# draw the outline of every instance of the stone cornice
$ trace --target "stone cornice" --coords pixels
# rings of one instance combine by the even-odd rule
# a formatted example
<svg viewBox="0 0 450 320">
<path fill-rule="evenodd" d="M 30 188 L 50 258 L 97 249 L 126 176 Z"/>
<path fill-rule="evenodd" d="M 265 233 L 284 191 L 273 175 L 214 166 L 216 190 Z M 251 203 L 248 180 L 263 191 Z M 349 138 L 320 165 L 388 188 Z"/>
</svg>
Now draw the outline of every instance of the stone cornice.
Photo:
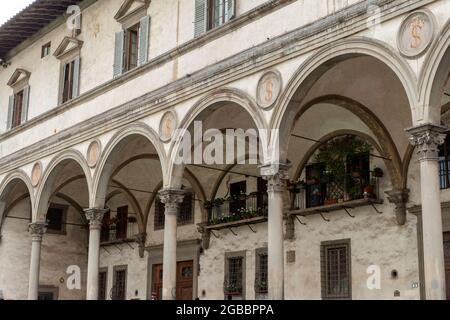
<svg viewBox="0 0 450 320">
<path fill-rule="evenodd" d="M 349 36 L 367 28 L 366 22 L 367 16 L 367 3 L 357 3 L 337 13 L 285 34 L 201 70 L 190 76 L 178 80 L 88 120 L 77 124 L 52 136 L 5 157 L 0 160 L 0 174 L 4 173 L 94 137 L 108 127 L 108 131 L 138 120 L 200 94 L 225 85 L 235 80 L 290 59 L 294 58 L 319 47 Z M 113 88 L 151 68 L 154 60 L 147 64 L 83 95 L 76 99 L 32 120 L 27 124 L 0 136 L 0 141 L 7 139 L 20 131 L 42 122 L 104 92 Z M 436 0 L 377 0 L 369 3 L 384 4 L 381 20 L 386 21 L 416 8 L 435 1 Z M 200 45 L 209 33 L 195 40 Z M 330 34 L 326 37 L 322 37 L 326 32 Z M 340 24 L 339 28 L 329 29 Z M 226 29 L 232 27 L 225 25 Z"/>
</svg>

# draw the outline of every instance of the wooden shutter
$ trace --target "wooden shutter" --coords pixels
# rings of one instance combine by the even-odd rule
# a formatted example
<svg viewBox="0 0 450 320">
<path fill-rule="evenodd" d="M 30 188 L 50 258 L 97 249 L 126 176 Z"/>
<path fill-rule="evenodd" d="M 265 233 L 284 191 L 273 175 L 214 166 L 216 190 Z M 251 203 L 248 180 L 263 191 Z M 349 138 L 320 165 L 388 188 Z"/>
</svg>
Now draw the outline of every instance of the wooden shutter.
<svg viewBox="0 0 450 320">
<path fill-rule="evenodd" d="M 80 57 L 77 57 L 74 61 L 73 77 L 72 86 L 72 98 L 74 98 L 78 97 L 79 93 L 79 89 L 80 71 Z"/>
<path fill-rule="evenodd" d="M 195 0 L 195 19 L 194 36 L 197 37 L 201 35 L 206 32 L 207 20 L 207 1 L 209 0 Z"/>
<path fill-rule="evenodd" d="M 30 91 L 30 87 L 28 84 L 23 90 L 22 110 L 21 117 L 21 124 L 22 124 L 28 121 L 28 115 L 29 103 Z"/>
<path fill-rule="evenodd" d="M 116 77 L 122 74 L 123 68 L 124 48 L 124 36 L 125 34 L 123 30 L 121 31 L 116 33 L 115 38 L 115 47 L 114 68 L 114 77 Z"/>
<path fill-rule="evenodd" d="M 236 0 L 225 0 L 225 5 L 226 11 L 225 22 L 227 22 L 234 18 L 236 14 L 236 6 L 235 4 Z"/>
<path fill-rule="evenodd" d="M 7 130 L 10 130 L 12 127 L 12 120 L 14 104 L 14 95 L 13 95 L 9 97 L 8 111 L 7 118 Z"/>
<path fill-rule="evenodd" d="M 139 53 L 138 64 L 139 66 L 145 64 L 148 60 L 149 50 L 149 46 L 150 26 L 151 20 L 150 16 L 145 16 L 140 20 L 139 37 Z"/>
</svg>

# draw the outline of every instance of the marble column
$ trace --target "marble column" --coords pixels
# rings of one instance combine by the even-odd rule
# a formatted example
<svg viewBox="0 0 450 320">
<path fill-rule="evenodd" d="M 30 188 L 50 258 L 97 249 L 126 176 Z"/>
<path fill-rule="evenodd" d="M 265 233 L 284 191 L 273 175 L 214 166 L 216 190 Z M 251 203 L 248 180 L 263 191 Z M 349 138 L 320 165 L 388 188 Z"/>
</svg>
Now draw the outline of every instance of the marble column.
<svg viewBox="0 0 450 320">
<path fill-rule="evenodd" d="M 177 281 L 176 277 L 177 269 L 177 219 L 181 203 L 183 202 L 184 194 L 183 190 L 173 189 L 163 189 L 159 194 L 161 201 L 165 206 L 164 244 L 163 253 L 163 288 L 162 290 L 163 300 L 176 300 L 176 289 Z"/>
<path fill-rule="evenodd" d="M 446 294 L 444 259 L 443 235 L 439 177 L 438 148 L 445 140 L 445 127 L 439 125 L 425 124 L 405 130 L 411 135 L 410 140 L 412 144 L 416 147 L 416 151 L 419 157 L 420 167 L 421 194 L 423 225 L 423 250 L 424 264 L 425 286 L 425 294 L 427 300 L 445 300 Z"/>
<path fill-rule="evenodd" d="M 45 233 L 48 225 L 44 222 L 36 222 L 29 225 L 29 230 L 31 234 L 32 245 L 31 250 L 30 268 L 29 279 L 29 283 L 28 300 L 38 300 L 39 284 L 40 262 L 42 238 Z"/>
<path fill-rule="evenodd" d="M 261 174 L 268 182 L 268 269 L 268 281 L 269 299 L 276 300 L 284 300 L 284 246 L 283 223 L 283 212 L 284 208 L 283 201 L 283 195 L 287 187 L 287 175 L 288 165 L 281 164 L 277 165 L 270 165 L 261 167 Z"/>
<path fill-rule="evenodd" d="M 89 222 L 89 240 L 88 259 L 87 282 L 87 300 L 98 300 L 98 292 L 99 270 L 99 259 L 101 234 L 101 230 L 104 214 L 108 211 L 105 209 L 92 208 L 84 210 L 86 217 Z"/>
</svg>

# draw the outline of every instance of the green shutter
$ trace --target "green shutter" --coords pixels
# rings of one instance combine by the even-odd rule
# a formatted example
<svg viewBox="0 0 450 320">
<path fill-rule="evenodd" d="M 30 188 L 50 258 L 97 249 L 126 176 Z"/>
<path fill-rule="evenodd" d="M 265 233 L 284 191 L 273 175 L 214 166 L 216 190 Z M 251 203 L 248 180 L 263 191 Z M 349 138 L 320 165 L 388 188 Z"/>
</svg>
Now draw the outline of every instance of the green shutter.
<svg viewBox="0 0 450 320">
<path fill-rule="evenodd" d="M 207 18 L 207 0 L 195 0 L 195 19 L 194 36 L 197 37 L 201 35 L 206 32 Z"/>
<path fill-rule="evenodd" d="M 7 118 L 7 130 L 10 130 L 12 126 L 12 120 L 14 104 L 14 95 L 13 95 L 9 97 L 8 111 Z"/>
<path fill-rule="evenodd" d="M 142 65 L 146 63 L 147 63 L 148 59 L 149 51 L 149 44 L 150 28 L 150 24 L 151 20 L 149 16 L 145 16 L 140 20 L 139 37 L 139 54 L 138 65 Z"/>
<path fill-rule="evenodd" d="M 75 98 L 79 96 L 79 90 L 80 70 L 80 57 L 77 57 L 74 61 L 73 79 L 72 90 L 72 98 Z"/>
<path fill-rule="evenodd" d="M 23 90 L 22 112 L 21 117 L 21 124 L 22 124 L 28 121 L 29 100 L 30 94 L 30 86 L 27 85 Z"/>
<path fill-rule="evenodd" d="M 123 68 L 124 45 L 124 31 L 121 31 L 116 33 L 115 38 L 115 47 L 114 68 L 114 77 L 116 77 L 122 74 Z"/>
</svg>

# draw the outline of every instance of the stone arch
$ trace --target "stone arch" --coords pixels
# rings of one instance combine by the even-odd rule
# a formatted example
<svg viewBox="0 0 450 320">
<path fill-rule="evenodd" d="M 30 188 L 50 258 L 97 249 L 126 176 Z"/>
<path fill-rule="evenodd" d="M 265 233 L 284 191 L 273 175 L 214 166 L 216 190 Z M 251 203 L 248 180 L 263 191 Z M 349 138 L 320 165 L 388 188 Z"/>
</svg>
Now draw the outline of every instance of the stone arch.
<svg viewBox="0 0 450 320">
<path fill-rule="evenodd" d="M 62 168 L 63 164 L 72 161 L 76 163 L 82 171 L 85 177 L 87 187 L 88 195 L 92 193 L 92 178 L 90 170 L 86 160 L 80 152 L 76 150 L 70 149 L 60 153 L 51 160 L 44 173 L 42 180 L 39 185 L 36 192 L 35 203 L 36 211 L 32 221 L 41 221 L 45 219 L 45 217 L 50 199 L 53 194 L 53 190 L 50 187 L 58 176 Z"/>
<path fill-rule="evenodd" d="M 376 138 L 381 147 L 378 151 L 383 157 L 392 160 L 385 163 L 389 171 L 394 188 L 401 188 L 403 185 L 403 174 L 402 161 L 394 142 L 388 131 L 381 121 L 377 118 L 375 114 L 363 105 L 356 101 L 343 96 L 333 95 L 329 95 L 314 99 L 303 106 L 296 115 L 294 123 L 308 110 L 318 104 L 323 103 L 334 105 L 341 107 L 353 113 L 369 128 Z"/>
<path fill-rule="evenodd" d="M 166 154 L 157 134 L 152 128 L 143 123 L 135 123 L 119 131 L 111 138 L 104 151 L 101 157 L 93 178 L 93 193 L 91 194 L 90 205 L 92 207 L 99 208 L 103 207 L 107 194 L 107 186 L 114 169 L 112 164 L 118 155 L 117 150 L 122 144 L 126 143 L 127 139 L 134 136 L 140 136 L 145 138 L 150 142 L 157 152 L 160 162 L 164 182 L 168 180 L 166 175 L 167 167 Z"/>
<path fill-rule="evenodd" d="M 170 162 L 168 174 L 170 181 L 165 187 L 173 186 L 177 187 L 180 183 L 180 177 L 182 177 L 183 167 L 174 165 L 176 155 L 179 149 L 183 135 L 197 118 L 206 110 L 212 106 L 219 103 L 234 103 L 247 112 L 253 121 L 256 130 L 267 130 L 269 127 L 267 122 L 261 110 L 257 105 L 256 101 L 243 91 L 233 88 L 223 88 L 215 91 L 200 99 L 191 109 L 182 120 L 176 134 L 170 147 Z M 263 149 L 263 155 L 267 154 L 268 140 L 264 135 L 260 135 L 261 143 Z"/>
<path fill-rule="evenodd" d="M 32 184 L 30 179 L 26 173 L 22 170 L 16 170 L 5 177 L 0 186 L 0 203 L 2 202 L 9 192 L 15 183 L 20 183 L 24 184 L 28 192 L 30 200 L 30 205 L 31 211 L 30 216 L 30 220 L 32 220 L 35 211 L 34 208 L 35 203 L 34 202 L 34 194 Z M 9 207 L 4 207 L 0 206 L 0 235 L 1 233 L 2 227 L 4 223 L 4 218 L 8 212 Z M 23 200 L 27 197 L 21 197 L 19 199 Z"/>
<path fill-rule="evenodd" d="M 417 78 L 411 68 L 403 58 L 397 54 L 395 50 L 384 43 L 377 40 L 360 37 L 353 37 L 332 43 L 321 50 L 314 54 L 304 62 L 293 76 L 282 93 L 270 123 L 270 127 L 280 129 L 279 136 L 271 136 L 270 147 L 272 150 L 276 147 L 277 137 L 282 141 L 288 141 L 290 133 L 295 123 L 295 119 L 299 106 L 303 105 L 306 95 L 320 77 L 338 63 L 351 58 L 362 56 L 370 56 L 382 62 L 394 72 L 405 90 L 411 109 L 412 122 L 414 123 L 418 120 L 417 111 Z M 287 151 L 287 143 L 284 145 L 280 145 L 280 161 L 286 161 Z"/>
<path fill-rule="evenodd" d="M 419 77 L 419 101 L 423 107 L 422 114 L 423 122 L 440 123 L 441 109 L 441 101 L 444 87 L 450 75 L 450 18 L 439 32 L 440 36 L 435 38 L 433 43 L 430 48 Z"/>
</svg>

